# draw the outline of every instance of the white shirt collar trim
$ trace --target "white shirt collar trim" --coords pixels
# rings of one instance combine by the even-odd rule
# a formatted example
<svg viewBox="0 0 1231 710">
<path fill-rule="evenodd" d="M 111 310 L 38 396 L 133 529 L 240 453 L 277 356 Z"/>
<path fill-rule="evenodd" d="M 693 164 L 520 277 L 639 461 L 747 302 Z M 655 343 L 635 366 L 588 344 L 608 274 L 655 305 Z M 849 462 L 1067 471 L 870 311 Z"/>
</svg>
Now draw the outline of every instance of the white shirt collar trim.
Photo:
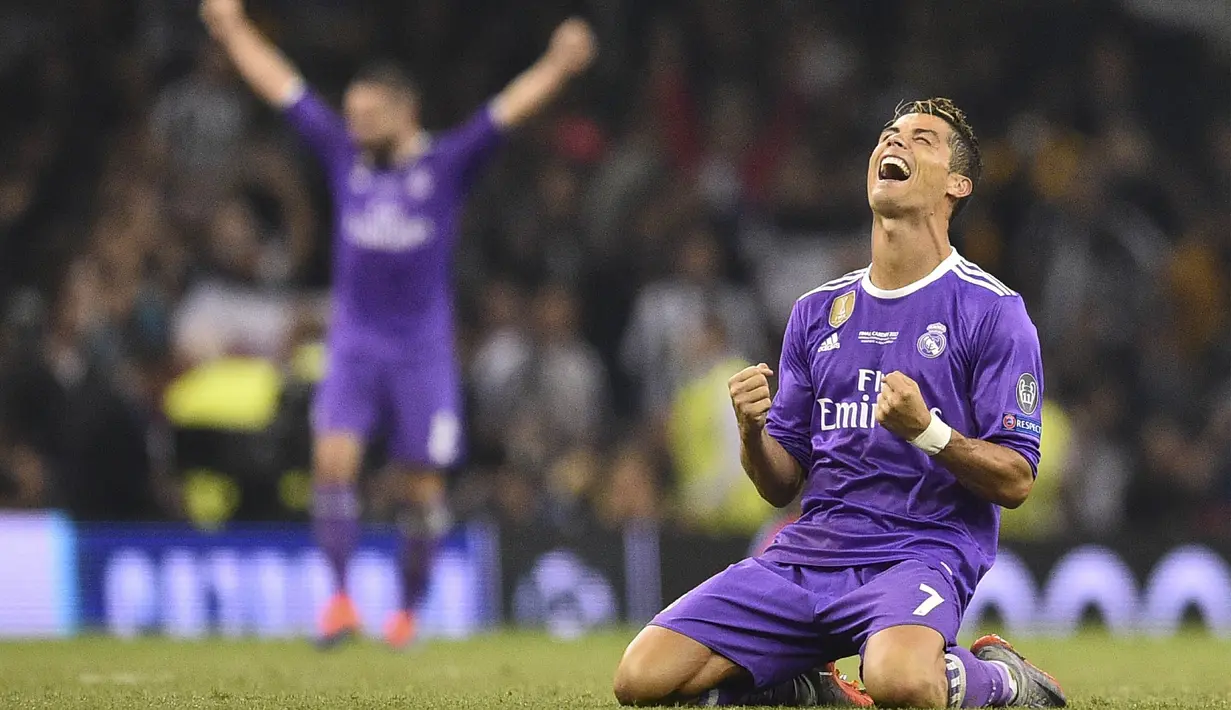
<svg viewBox="0 0 1231 710">
<path fill-rule="evenodd" d="M 871 267 L 865 272 L 860 282 L 863 290 L 875 297 L 885 299 L 897 299 L 911 294 L 936 281 L 953 268 L 961 258 L 955 247 L 951 247 L 951 253 L 932 271 L 921 279 L 900 288 L 889 290 L 879 288 L 872 284 L 870 277 Z"/>
</svg>

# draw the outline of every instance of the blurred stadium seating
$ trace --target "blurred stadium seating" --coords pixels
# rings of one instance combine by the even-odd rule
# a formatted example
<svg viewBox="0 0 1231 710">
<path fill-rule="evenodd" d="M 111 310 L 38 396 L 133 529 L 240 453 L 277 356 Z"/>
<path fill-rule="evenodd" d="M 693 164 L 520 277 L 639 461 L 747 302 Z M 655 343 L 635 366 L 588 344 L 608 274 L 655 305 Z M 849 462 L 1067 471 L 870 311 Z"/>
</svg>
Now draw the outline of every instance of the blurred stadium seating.
<svg viewBox="0 0 1231 710">
<path fill-rule="evenodd" d="M 1047 386 L 1045 456 L 1032 502 L 1005 517 L 1003 533 L 1040 589 L 1073 545 L 1108 542 L 1134 582 L 1126 626 L 1148 618 L 1149 573 L 1178 545 L 1201 543 L 1225 557 L 1231 547 L 1231 28 L 1226 3 L 1149 1 L 952 3 L 621 0 L 571 4 L 594 21 L 603 49 L 597 66 L 554 111 L 515 136 L 471 199 L 456 268 L 471 455 L 451 494 L 461 519 L 480 522 L 458 533 L 455 581 L 503 559 L 507 576 L 474 593 L 474 624 L 537 610 L 551 590 L 534 587 L 534 565 L 555 565 L 591 588 L 588 604 L 609 596 L 634 621 L 745 548 L 773 513 L 741 479 L 731 431 L 705 414 L 725 407 L 725 372 L 744 362 L 775 361 L 787 310 L 797 294 L 868 261 L 864 167 L 876 134 L 900 98 L 951 95 L 979 131 L 988 169 L 975 199 L 954 226 L 957 248 L 1023 294 L 1043 339 Z M 191 0 L 79 0 L 71 4 L 10 0 L 0 7 L 0 255 L 0 509 L 58 510 L 68 517 L 0 513 L 0 521 L 54 549 L 43 560 L 51 587 L 92 584 L 66 622 L 51 609 L 47 629 L 106 623 L 106 570 L 76 569 L 77 550 L 144 555 L 151 579 L 173 579 L 162 547 L 141 549 L 141 535 L 183 535 L 189 576 L 248 575 L 262 549 L 296 570 L 307 501 L 307 402 L 323 365 L 319 344 L 327 299 L 329 209 L 318 168 L 271 112 L 259 106 L 205 41 Z M 331 99 L 354 69 L 373 56 L 395 56 L 418 76 L 431 128 L 459 121 L 535 56 L 562 12 L 559 3 L 431 0 L 251 0 L 251 13 Z M 609 540 L 611 545 L 566 559 L 526 554 L 555 541 Z M 375 476 L 365 491 L 373 524 L 388 516 L 387 498 Z M 225 527 L 233 567 L 194 537 Z M 1028 614 L 1067 619 L 1032 587 Z M 0 618 L 22 618 L 22 598 L 0 591 Z M 613 620 L 581 606 L 578 624 Z M 124 594 L 147 594 L 139 571 Z M 379 588 L 380 532 L 371 539 Z M 163 529 L 100 525 L 158 521 Z"/>
</svg>

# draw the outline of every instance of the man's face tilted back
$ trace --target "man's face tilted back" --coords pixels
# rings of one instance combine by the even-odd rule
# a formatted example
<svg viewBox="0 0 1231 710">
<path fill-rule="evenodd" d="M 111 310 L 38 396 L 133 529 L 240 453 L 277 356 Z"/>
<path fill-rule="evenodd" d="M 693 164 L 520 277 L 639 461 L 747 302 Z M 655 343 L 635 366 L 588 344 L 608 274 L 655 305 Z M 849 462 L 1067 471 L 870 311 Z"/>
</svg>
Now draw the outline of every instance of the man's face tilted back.
<svg viewBox="0 0 1231 710">
<path fill-rule="evenodd" d="M 946 203 L 946 195 L 955 189 L 955 175 L 951 171 L 953 128 L 941 117 L 920 113 L 909 113 L 900 117 L 882 131 L 877 145 L 870 157 L 867 178 L 868 201 L 873 212 L 883 217 L 894 218 L 910 213 L 928 213 L 951 209 Z"/>
</svg>

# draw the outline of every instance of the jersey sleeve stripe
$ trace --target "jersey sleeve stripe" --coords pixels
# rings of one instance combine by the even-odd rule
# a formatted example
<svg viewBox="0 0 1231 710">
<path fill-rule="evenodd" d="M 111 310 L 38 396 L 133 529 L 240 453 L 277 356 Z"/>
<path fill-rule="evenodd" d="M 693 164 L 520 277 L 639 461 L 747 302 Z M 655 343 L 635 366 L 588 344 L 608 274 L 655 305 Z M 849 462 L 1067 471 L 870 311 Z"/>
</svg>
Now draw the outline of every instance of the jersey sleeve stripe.
<svg viewBox="0 0 1231 710">
<path fill-rule="evenodd" d="M 968 260 L 963 259 L 958 262 L 958 266 L 971 275 L 985 279 L 1008 292 L 1012 296 L 1015 292 L 997 278 Z"/>
<path fill-rule="evenodd" d="M 797 301 L 819 292 L 834 290 L 858 282 L 862 277 L 867 268 L 851 272 L 828 282 L 800 296 Z"/>
<path fill-rule="evenodd" d="M 981 276 L 1013 294 L 1017 293 L 997 277 L 979 267 L 971 262 L 966 262 L 966 266 L 969 272 L 973 275 Z"/>
<path fill-rule="evenodd" d="M 954 269 L 953 274 L 959 278 L 967 282 L 984 288 L 1003 297 L 1013 295 L 1011 292 L 1000 288 L 988 282 L 976 278 L 959 269 Z"/>
<path fill-rule="evenodd" d="M 1000 281 L 986 272 L 980 269 L 959 263 L 956 268 L 969 276 L 976 279 L 987 282 L 1005 293 L 1005 295 L 1016 295 L 1013 291 Z"/>
</svg>

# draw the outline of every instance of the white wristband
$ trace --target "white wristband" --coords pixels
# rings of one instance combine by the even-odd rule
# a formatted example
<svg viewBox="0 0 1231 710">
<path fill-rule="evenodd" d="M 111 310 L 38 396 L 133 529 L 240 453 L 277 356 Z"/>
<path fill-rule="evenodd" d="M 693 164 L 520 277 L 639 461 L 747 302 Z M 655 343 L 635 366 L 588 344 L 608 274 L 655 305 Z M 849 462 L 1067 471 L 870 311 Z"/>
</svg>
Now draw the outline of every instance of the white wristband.
<svg viewBox="0 0 1231 710">
<path fill-rule="evenodd" d="M 939 453 L 951 442 L 952 428 L 933 412 L 929 425 L 915 438 L 909 441 L 910 444 L 922 450 L 931 457 Z"/>
</svg>

